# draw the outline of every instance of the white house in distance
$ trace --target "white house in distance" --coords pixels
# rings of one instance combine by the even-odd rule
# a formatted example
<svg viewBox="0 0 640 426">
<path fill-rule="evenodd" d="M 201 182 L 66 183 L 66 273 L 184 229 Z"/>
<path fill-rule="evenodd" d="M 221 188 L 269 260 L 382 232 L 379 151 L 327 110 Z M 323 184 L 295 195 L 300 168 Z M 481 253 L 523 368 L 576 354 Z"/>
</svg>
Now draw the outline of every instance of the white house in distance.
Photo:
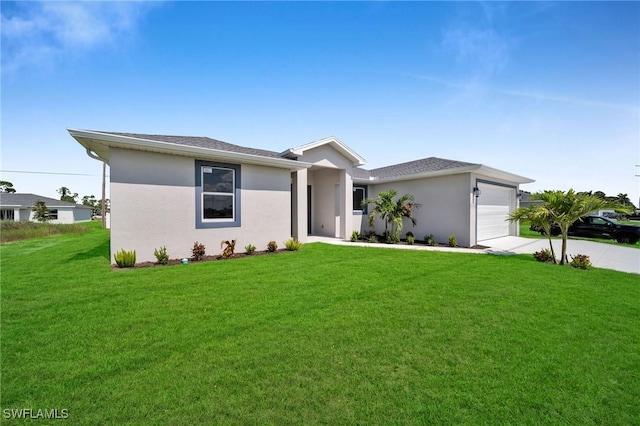
<svg viewBox="0 0 640 426">
<path fill-rule="evenodd" d="M 34 211 L 35 206 L 38 201 L 43 201 L 49 210 L 50 223 L 68 224 L 78 222 L 91 221 L 92 209 L 90 207 L 29 193 L 0 193 L 0 220 L 28 221 L 35 221 L 34 216 Z"/>
<path fill-rule="evenodd" d="M 439 242 L 447 242 L 449 234 L 455 234 L 460 246 L 473 246 L 487 239 L 518 234 L 518 225 L 506 221 L 507 215 L 518 207 L 519 184 L 534 182 L 528 178 L 482 165 L 442 159 L 433 157 L 371 170 L 363 170 L 364 159 L 334 136 L 280 152 L 243 147 L 204 137 L 171 136 L 90 131 L 68 129 L 69 133 L 85 148 L 89 157 L 110 164 L 111 238 L 111 254 L 121 249 L 136 250 L 138 261 L 154 261 L 154 248 L 165 246 L 171 257 L 189 257 L 195 240 L 205 244 L 209 254 L 218 252 L 220 241 L 237 239 L 237 248 L 252 244 L 263 250 L 271 239 L 280 245 L 292 236 L 303 242 L 311 235 L 348 239 L 353 230 L 368 232 L 367 214 L 360 207 L 361 199 L 375 197 L 379 192 L 395 189 L 399 195 L 410 193 L 422 207 L 416 211 L 417 226 L 403 229 L 412 232 L 419 240 L 432 233 Z M 382 222 L 376 224 L 376 231 L 382 234 Z"/>
</svg>

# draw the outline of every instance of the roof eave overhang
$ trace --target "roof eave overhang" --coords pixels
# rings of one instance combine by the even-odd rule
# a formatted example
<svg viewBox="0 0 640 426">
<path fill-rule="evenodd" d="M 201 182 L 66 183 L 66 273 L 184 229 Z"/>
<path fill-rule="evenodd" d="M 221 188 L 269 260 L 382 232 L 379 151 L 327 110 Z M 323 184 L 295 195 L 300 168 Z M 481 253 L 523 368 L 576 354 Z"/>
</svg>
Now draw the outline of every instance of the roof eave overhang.
<svg viewBox="0 0 640 426">
<path fill-rule="evenodd" d="M 443 176 L 459 174 L 465 173 L 469 173 L 480 168 L 480 165 L 470 165 L 472 166 L 467 166 L 449 169 L 427 172 L 410 174 L 383 178 L 369 177 L 371 178 L 353 178 L 354 183 L 365 184 L 373 184 L 395 182 L 404 181 Z"/>
<path fill-rule="evenodd" d="M 330 145 L 348 159 L 350 160 L 353 165 L 357 167 L 367 164 L 365 159 L 343 143 L 338 139 L 332 136 L 297 147 L 288 149 L 281 153 L 281 156 L 290 158 L 299 156 L 304 154 L 305 151 L 324 145 Z"/>
<path fill-rule="evenodd" d="M 382 178 L 371 177 L 369 178 L 353 178 L 353 183 L 364 184 L 372 184 L 396 182 L 451 175 L 475 172 L 485 176 L 510 182 L 517 184 L 522 184 L 535 182 L 535 180 L 503 171 L 479 164 L 430 172 L 410 174 L 398 176 Z"/>
<path fill-rule="evenodd" d="M 518 175 L 493 168 L 483 165 L 481 165 L 477 171 L 477 172 L 487 176 L 519 184 L 523 184 L 532 183 L 536 181 L 530 178 Z"/>
<path fill-rule="evenodd" d="M 129 149 L 192 157 L 202 159 L 211 159 L 259 165 L 296 170 L 310 168 L 312 164 L 284 158 L 274 158 L 207 148 L 195 147 L 126 136 L 91 131 L 72 129 L 67 129 L 71 136 L 84 147 L 90 157 L 109 163 L 109 148 Z"/>
</svg>

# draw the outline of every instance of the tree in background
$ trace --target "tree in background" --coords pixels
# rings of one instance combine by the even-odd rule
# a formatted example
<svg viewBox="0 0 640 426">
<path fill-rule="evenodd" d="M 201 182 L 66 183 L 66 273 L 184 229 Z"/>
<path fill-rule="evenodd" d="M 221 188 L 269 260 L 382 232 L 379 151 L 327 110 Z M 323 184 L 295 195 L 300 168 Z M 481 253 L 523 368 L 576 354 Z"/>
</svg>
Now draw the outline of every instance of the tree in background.
<svg viewBox="0 0 640 426">
<path fill-rule="evenodd" d="M 8 181 L 0 181 L 0 192 L 9 193 L 15 193 L 16 191 L 14 188 L 14 184 Z"/>
<path fill-rule="evenodd" d="M 82 205 L 92 207 L 92 216 L 100 216 L 102 211 L 102 199 L 98 200 L 94 195 L 86 195 L 82 197 Z M 105 203 L 105 212 L 109 211 L 110 204 L 110 200 L 106 198 Z"/>
<path fill-rule="evenodd" d="M 46 222 L 50 220 L 51 220 L 49 213 L 49 210 L 44 201 L 37 201 L 35 204 L 33 211 L 34 213 L 34 219 L 38 221 L 39 222 Z"/>
<path fill-rule="evenodd" d="M 77 202 L 78 194 L 76 193 L 71 194 L 71 191 L 66 187 L 62 187 L 57 190 L 57 191 L 61 196 L 60 200 L 68 202 L 75 203 Z"/>
</svg>

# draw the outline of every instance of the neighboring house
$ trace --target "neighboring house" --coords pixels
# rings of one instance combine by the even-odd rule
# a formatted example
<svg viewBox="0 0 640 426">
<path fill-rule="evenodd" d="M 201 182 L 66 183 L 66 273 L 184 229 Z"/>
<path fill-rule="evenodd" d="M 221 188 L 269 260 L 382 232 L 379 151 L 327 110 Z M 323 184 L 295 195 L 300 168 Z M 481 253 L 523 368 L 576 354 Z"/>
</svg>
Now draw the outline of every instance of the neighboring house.
<svg viewBox="0 0 640 426">
<path fill-rule="evenodd" d="M 92 211 L 91 207 L 76 204 L 34 194 L 24 193 L 0 193 L 0 220 L 28 221 L 35 221 L 34 216 L 34 211 L 35 206 L 38 201 L 43 201 L 49 210 L 50 223 L 71 223 L 89 221 L 91 220 Z"/>
<path fill-rule="evenodd" d="M 111 252 L 136 249 L 138 261 L 154 260 L 154 249 L 165 245 L 171 257 L 188 257 L 195 241 L 206 244 L 208 253 L 218 253 L 221 240 L 237 239 L 238 248 L 251 244 L 263 249 L 271 239 L 280 245 L 292 236 L 303 242 L 311 235 L 348 239 L 353 230 L 368 231 L 367 217 L 360 207 L 361 199 L 375 197 L 379 192 L 394 189 L 401 195 L 410 192 L 423 207 L 416 211 L 417 226 L 405 225 L 404 233 L 410 229 L 419 240 L 432 233 L 438 241 L 447 242 L 449 234 L 455 234 L 460 245 L 471 246 L 490 238 L 518 234 L 518 226 L 505 220 L 518 205 L 519 185 L 534 180 L 482 165 L 441 159 L 434 157 L 372 170 L 361 169 L 366 161 L 334 136 L 281 152 L 242 147 L 208 138 L 104 132 L 69 129 L 69 133 L 84 147 L 91 158 L 110 164 L 111 236 Z M 376 231 L 381 234 L 384 225 L 377 222 Z"/>
<path fill-rule="evenodd" d="M 529 193 L 522 193 L 522 195 L 520 201 L 520 207 L 526 207 L 526 208 L 535 206 L 543 203 L 543 201 L 541 200 L 533 200 L 532 197 L 533 194 Z"/>
</svg>

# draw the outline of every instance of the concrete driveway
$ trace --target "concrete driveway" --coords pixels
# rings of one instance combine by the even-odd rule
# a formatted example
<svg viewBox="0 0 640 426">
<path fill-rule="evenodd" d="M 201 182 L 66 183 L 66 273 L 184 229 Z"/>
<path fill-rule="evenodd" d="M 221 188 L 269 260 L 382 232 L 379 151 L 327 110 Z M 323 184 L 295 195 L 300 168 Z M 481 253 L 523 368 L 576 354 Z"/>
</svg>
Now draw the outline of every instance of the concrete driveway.
<svg viewBox="0 0 640 426">
<path fill-rule="evenodd" d="M 569 239 L 567 243 L 567 254 L 571 261 L 571 255 L 583 254 L 588 255 L 594 267 L 614 270 L 631 273 L 640 274 L 640 250 L 619 245 L 599 243 L 595 242 Z M 479 244 L 490 247 L 484 252 L 495 254 L 510 254 L 533 253 L 550 246 L 547 239 L 533 239 L 509 236 L 483 241 Z M 557 257 L 560 257 L 562 240 L 554 239 L 552 243 Z"/>
</svg>

